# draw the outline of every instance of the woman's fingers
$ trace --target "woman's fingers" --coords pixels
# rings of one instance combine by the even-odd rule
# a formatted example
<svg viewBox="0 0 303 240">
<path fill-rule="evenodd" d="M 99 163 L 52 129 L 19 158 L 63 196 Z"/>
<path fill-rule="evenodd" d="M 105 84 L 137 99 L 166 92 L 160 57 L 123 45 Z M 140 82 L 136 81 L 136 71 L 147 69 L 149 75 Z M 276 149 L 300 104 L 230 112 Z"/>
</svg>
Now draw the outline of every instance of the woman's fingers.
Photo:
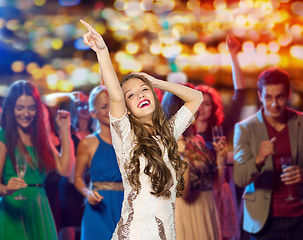
<svg viewBox="0 0 303 240">
<path fill-rule="evenodd" d="M 69 112 L 65 110 L 60 109 L 57 111 L 57 115 L 59 119 L 65 119 L 69 117 L 70 117 L 70 113 Z"/>
<path fill-rule="evenodd" d="M 101 201 L 104 197 L 100 195 L 99 194 L 99 193 L 95 191 L 91 191 L 89 195 L 88 202 L 93 205 L 95 205 L 101 202 Z"/>
<path fill-rule="evenodd" d="M 11 178 L 8 183 L 7 186 L 7 187 L 9 191 L 12 190 L 17 190 L 21 188 L 26 188 L 27 186 L 27 185 L 23 179 L 17 178 Z"/>
<path fill-rule="evenodd" d="M 94 33 L 97 34 L 98 34 L 96 30 L 90 25 L 83 20 L 80 20 L 81 23 L 87 28 L 88 32 L 83 35 L 84 43 L 86 45 L 91 47 L 94 43 L 94 36 L 93 38 Z"/>
<path fill-rule="evenodd" d="M 99 194 L 98 192 L 94 191 L 93 190 L 95 200 L 98 202 L 100 202 L 104 197 L 100 195 Z"/>
<path fill-rule="evenodd" d="M 94 30 L 92 26 L 86 22 L 84 20 L 80 19 L 80 22 L 86 27 L 88 31 Z"/>
<path fill-rule="evenodd" d="M 88 33 L 87 33 L 83 35 L 84 43 L 85 45 L 90 47 L 93 46 L 94 42 L 95 43 L 93 38 L 92 37 L 90 32 Z"/>
<path fill-rule="evenodd" d="M 83 35 L 84 44 L 87 45 L 89 45 L 89 42 L 88 37 L 89 33 L 87 33 Z"/>
<path fill-rule="evenodd" d="M 106 48 L 106 45 L 104 41 L 102 36 L 90 25 L 84 21 L 82 20 L 79 21 L 87 28 L 88 32 L 83 35 L 84 44 L 87 46 L 89 46 L 92 50 L 96 51 L 101 50 Z"/>
<path fill-rule="evenodd" d="M 87 23 L 83 20 L 81 18 L 80 22 L 86 27 L 88 31 L 92 38 L 93 37 L 95 36 L 93 35 L 100 36 L 100 35 L 91 25 Z"/>
<path fill-rule="evenodd" d="M 63 127 L 66 127 L 70 125 L 70 113 L 67 111 L 63 110 L 59 110 L 57 111 L 56 122 L 57 124 L 60 129 Z"/>
</svg>

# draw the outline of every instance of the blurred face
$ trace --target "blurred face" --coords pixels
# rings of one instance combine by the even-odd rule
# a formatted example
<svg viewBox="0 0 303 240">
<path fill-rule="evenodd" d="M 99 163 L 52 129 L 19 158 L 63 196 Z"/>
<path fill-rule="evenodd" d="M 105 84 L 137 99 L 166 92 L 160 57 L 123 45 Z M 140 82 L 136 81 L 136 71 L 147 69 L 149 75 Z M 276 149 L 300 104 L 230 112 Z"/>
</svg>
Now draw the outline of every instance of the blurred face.
<svg viewBox="0 0 303 240">
<path fill-rule="evenodd" d="M 155 101 L 153 93 L 149 86 L 142 81 L 141 79 L 134 78 L 129 80 L 123 84 L 122 88 L 126 102 L 126 105 L 128 109 L 128 114 L 132 114 L 137 118 L 144 122 L 148 123 L 152 123 L 152 117 L 153 113 L 155 110 Z"/>
<path fill-rule="evenodd" d="M 96 97 L 95 102 L 95 110 L 92 115 L 92 116 L 98 120 L 101 126 L 104 125 L 109 127 L 110 124 L 109 117 L 110 102 L 108 94 L 106 92 L 102 92 Z"/>
<path fill-rule="evenodd" d="M 197 119 L 197 121 L 206 122 L 210 119 L 212 112 L 213 106 L 210 95 L 208 94 L 204 94 L 203 97 L 203 101 L 199 108 L 199 113 Z"/>
<path fill-rule="evenodd" d="M 24 129 L 28 128 L 32 123 L 34 120 L 36 116 L 36 105 L 34 100 L 32 96 L 22 95 L 17 99 L 14 110 L 14 112 L 16 120 L 18 127 L 20 127 Z"/>
<path fill-rule="evenodd" d="M 86 102 L 80 101 L 77 105 L 78 118 L 87 119 L 91 118 L 90 117 L 89 109 L 88 108 L 88 102 Z"/>
<path fill-rule="evenodd" d="M 288 98 L 288 94 L 283 84 L 268 84 L 270 85 L 265 85 L 262 89 L 262 93 L 259 93 L 259 98 L 262 103 L 264 107 L 264 111 L 265 117 L 269 118 L 273 120 L 277 120 L 281 117 L 283 117 L 283 112 L 284 114 L 287 104 Z"/>
</svg>

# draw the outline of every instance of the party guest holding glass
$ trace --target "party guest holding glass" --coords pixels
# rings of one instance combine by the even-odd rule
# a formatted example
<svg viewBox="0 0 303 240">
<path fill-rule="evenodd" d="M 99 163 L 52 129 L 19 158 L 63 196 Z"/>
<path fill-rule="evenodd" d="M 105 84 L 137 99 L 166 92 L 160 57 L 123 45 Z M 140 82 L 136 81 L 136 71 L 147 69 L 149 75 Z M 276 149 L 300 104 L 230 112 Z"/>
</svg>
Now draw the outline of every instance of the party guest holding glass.
<svg viewBox="0 0 303 240">
<path fill-rule="evenodd" d="M 231 61 L 234 90 L 234 95 L 232 99 L 231 107 L 224 114 L 222 100 L 218 91 L 211 87 L 204 85 L 198 85 L 195 89 L 202 91 L 204 98 L 204 100 L 199 109 L 197 119 L 197 124 L 196 124 L 198 133 L 202 136 L 208 149 L 212 152 L 214 158 L 216 158 L 216 152 L 213 145 L 214 141 L 212 133 L 212 129 L 222 125 L 221 137 L 223 133 L 227 140 L 232 139 L 234 125 L 239 119 L 242 108 L 244 104 L 244 100 L 246 92 L 246 88 L 245 83 L 237 57 L 238 52 L 240 51 L 241 45 L 239 41 L 233 35 L 228 35 L 226 39 L 227 47 Z M 217 206 L 220 222 L 222 236 L 223 240 L 227 240 L 236 235 L 237 233 L 237 226 L 236 211 L 232 194 L 230 187 L 225 177 L 225 158 L 219 158 L 220 163 L 217 165 L 223 165 L 222 168 L 218 168 L 218 172 L 221 180 L 221 184 L 215 184 L 213 189 Z"/>
<path fill-rule="evenodd" d="M 302 239 L 303 233 L 303 180 L 302 176 L 303 158 L 303 118 L 302 113 L 297 112 L 286 106 L 290 95 L 290 75 L 286 72 L 278 68 L 270 68 L 263 71 L 260 75 L 257 82 L 259 98 L 263 105 L 257 113 L 245 120 L 236 124 L 234 138 L 234 182 L 241 187 L 246 187 L 244 195 L 244 224 L 243 228 L 252 235 L 251 239 L 286 239 L 297 240 Z M 284 157 L 291 157 L 293 165 L 282 169 L 281 160 Z"/>
<path fill-rule="evenodd" d="M 178 140 L 178 150 L 183 159 L 188 163 L 188 167 L 184 175 L 185 183 L 185 187 L 181 198 L 176 198 L 176 212 L 175 216 L 176 236 L 176 240 L 221 240 L 221 232 L 215 199 L 214 200 L 213 188 L 214 184 L 221 184 L 219 171 L 223 168 L 219 168 L 219 159 L 225 156 L 228 150 L 227 145 L 223 138 L 220 143 L 215 144 L 215 149 L 217 152 L 217 162 L 205 145 L 203 138 L 197 133 L 195 124 L 193 123 L 187 128 Z M 171 93 L 166 92 L 163 97 L 162 103 L 163 109 L 169 120 L 185 102 Z M 184 84 L 193 88 L 192 84 Z"/>
<path fill-rule="evenodd" d="M 69 175 L 71 170 L 70 163 L 71 154 L 73 154 L 73 147 L 70 135 L 70 117 L 68 112 L 62 111 L 58 111 L 56 121 L 60 130 L 60 135 L 62 146 L 62 150 L 60 155 L 49 140 L 43 119 L 43 111 L 39 92 L 36 86 L 28 81 L 21 80 L 12 84 L 9 89 L 3 107 L 3 111 L 1 120 L 0 139 L 0 176 L 1 180 L 0 189 L 0 239 L 36 240 L 57 239 L 56 229 L 49 205 L 43 185 L 47 173 L 54 169 L 60 174 L 65 176 Z M 17 160 L 17 156 L 25 156 L 27 160 L 27 169 L 23 180 L 17 177 L 16 169 L 15 165 Z M 19 193 L 18 189 L 22 190 L 22 195 L 26 198 L 23 200 L 16 200 L 15 198 Z"/>
</svg>

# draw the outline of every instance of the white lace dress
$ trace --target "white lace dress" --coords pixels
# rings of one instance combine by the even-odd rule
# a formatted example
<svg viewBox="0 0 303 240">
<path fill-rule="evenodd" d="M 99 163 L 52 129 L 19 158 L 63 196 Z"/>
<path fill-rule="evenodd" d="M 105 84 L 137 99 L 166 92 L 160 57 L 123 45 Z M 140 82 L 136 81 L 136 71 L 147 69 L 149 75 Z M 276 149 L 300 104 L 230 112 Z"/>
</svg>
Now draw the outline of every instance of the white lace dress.
<svg viewBox="0 0 303 240">
<path fill-rule="evenodd" d="M 134 134 L 131 129 L 129 119 L 127 113 L 120 119 L 115 119 L 110 115 L 112 140 L 116 153 L 117 159 L 122 176 L 124 189 L 124 197 L 122 209 L 121 218 L 115 229 L 112 239 L 149 240 L 175 240 L 175 228 L 174 219 L 176 191 L 176 174 L 169 160 L 166 149 L 160 144 L 159 145 L 164 155 L 163 159 L 172 173 L 173 179 L 170 190 L 171 194 L 170 198 L 157 197 L 151 194 L 152 188 L 149 176 L 143 173 L 146 164 L 146 160 L 144 156 L 140 157 L 140 176 L 141 188 L 137 194 L 129 184 L 127 179 L 128 173 L 124 166 L 130 162 L 130 154 L 134 144 Z M 193 120 L 193 115 L 189 109 L 183 106 L 170 121 L 174 136 L 176 140 L 180 137 L 184 130 L 190 125 Z"/>
</svg>

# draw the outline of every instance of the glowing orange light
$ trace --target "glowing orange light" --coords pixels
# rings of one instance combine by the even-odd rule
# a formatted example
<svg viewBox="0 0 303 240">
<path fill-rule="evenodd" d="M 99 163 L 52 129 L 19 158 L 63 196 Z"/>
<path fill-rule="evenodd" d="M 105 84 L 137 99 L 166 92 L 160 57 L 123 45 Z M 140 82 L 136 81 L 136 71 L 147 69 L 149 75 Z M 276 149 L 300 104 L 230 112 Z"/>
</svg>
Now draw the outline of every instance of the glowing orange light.
<svg viewBox="0 0 303 240">
<path fill-rule="evenodd" d="M 139 49 L 139 45 L 137 43 L 133 42 L 128 42 L 130 43 L 127 43 L 125 48 L 126 50 L 129 54 L 133 54 L 137 53 Z"/>
<path fill-rule="evenodd" d="M 161 43 L 157 41 L 154 41 L 150 46 L 150 52 L 155 55 L 157 55 L 161 53 L 162 47 Z"/>
<path fill-rule="evenodd" d="M 57 84 L 57 87 L 59 91 L 66 92 L 71 92 L 73 90 L 73 86 L 71 82 L 67 80 L 61 80 L 63 81 L 59 81 Z"/>
<path fill-rule="evenodd" d="M 39 68 L 38 64 L 34 62 L 30 63 L 26 66 L 26 68 L 27 72 L 31 74 L 35 69 Z"/>
<path fill-rule="evenodd" d="M 187 3 L 187 8 L 192 11 L 195 9 L 199 9 L 200 8 L 200 4 L 198 0 L 189 0 Z"/>
<path fill-rule="evenodd" d="M 255 50 L 255 46 L 253 42 L 251 41 L 247 41 L 242 44 L 242 48 L 243 52 L 248 53 L 253 53 Z"/>
<path fill-rule="evenodd" d="M 20 72 L 24 71 L 25 67 L 25 65 L 23 61 L 16 61 L 12 63 L 11 68 L 14 72 Z"/>
<path fill-rule="evenodd" d="M 235 23 L 239 26 L 245 26 L 247 22 L 247 20 L 245 16 L 241 15 L 239 17 L 238 15 L 235 19 Z"/>
<path fill-rule="evenodd" d="M 271 41 L 268 45 L 268 47 L 269 51 L 273 53 L 277 53 L 280 49 L 280 48 L 279 44 L 275 41 Z"/>
<path fill-rule="evenodd" d="M 299 37 L 301 35 L 302 31 L 302 29 L 300 25 L 299 24 L 295 24 L 291 26 L 290 31 L 293 36 Z"/>
<path fill-rule="evenodd" d="M 265 54 L 268 50 L 267 45 L 265 43 L 261 43 L 259 44 L 258 44 L 256 48 L 256 52 L 259 53 Z"/>
<path fill-rule="evenodd" d="M 31 75 L 34 80 L 38 80 L 43 79 L 44 76 L 47 75 L 47 74 L 40 69 L 39 68 L 35 68 L 32 72 Z"/>
<path fill-rule="evenodd" d="M 213 5 L 216 10 L 224 10 L 226 7 L 226 1 L 224 0 L 214 0 Z"/>
<path fill-rule="evenodd" d="M 206 47 L 205 43 L 201 42 L 199 42 L 195 44 L 193 48 L 193 49 L 196 54 L 201 54 L 205 52 L 206 48 Z"/>
<path fill-rule="evenodd" d="M 290 35 L 281 35 L 278 37 L 278 41 L 281 46 L 286 46 L 290 44 L 293 39 L 294 38 Z"/>
<path fill-rule="evenodd" d="M 296 46 L 292 46 L 290 49 L 290 52 L 291 56 L 292 56 L 298 59 L 303 60 L 303 46 L 299 45 L 294 45 Z"/>
</svg>

